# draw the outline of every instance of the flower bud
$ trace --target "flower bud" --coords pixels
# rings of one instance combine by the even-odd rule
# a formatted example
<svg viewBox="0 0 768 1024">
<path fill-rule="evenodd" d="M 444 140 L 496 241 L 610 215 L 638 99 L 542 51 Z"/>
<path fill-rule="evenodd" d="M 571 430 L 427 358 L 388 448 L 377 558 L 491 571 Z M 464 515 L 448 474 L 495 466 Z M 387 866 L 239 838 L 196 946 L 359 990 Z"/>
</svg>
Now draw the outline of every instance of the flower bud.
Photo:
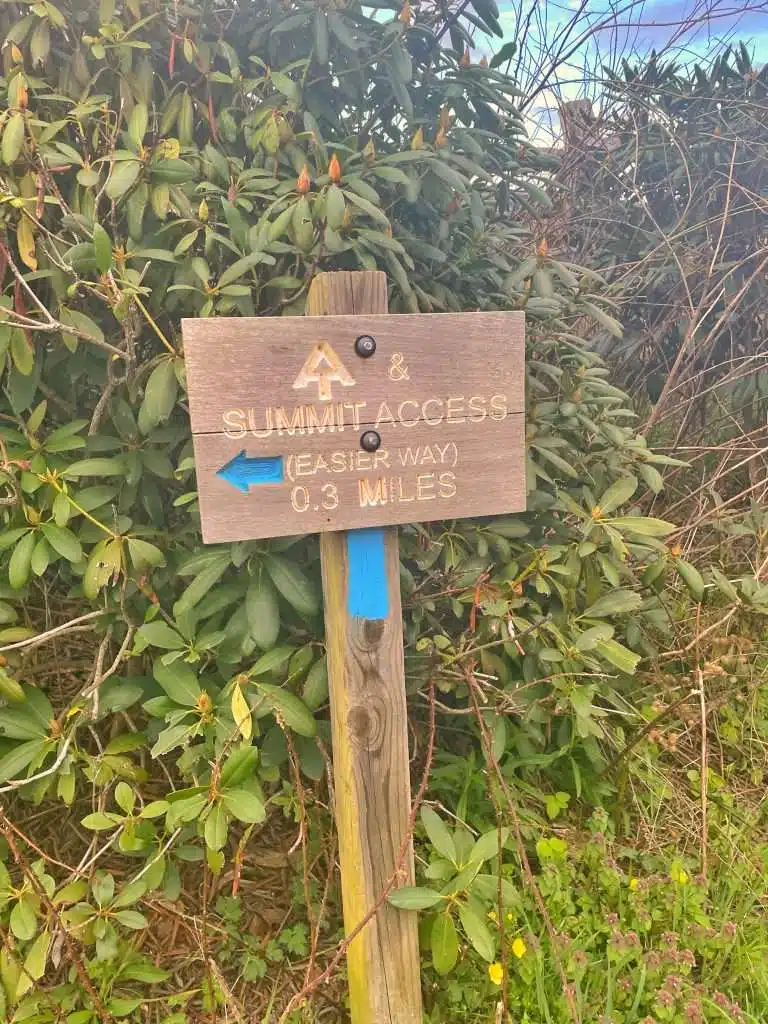
<svg viewBox="0 0 768 1024">
<path fill-rule="evenodd" d="M 305 164 L 296 182 L 296 191 L 301 195 L 305 195 L 310 190 L 311 184 L 311 179 L 308 166 Z"/>
<path fill-rule="evenodd" d="M 332 183 L 338 184 L 341 181 L 342 173 L 341 165 L 338 157 L 336 153 L 334 153 L 331 158 L 328 169 L 328 175 Z"/>
</svg>

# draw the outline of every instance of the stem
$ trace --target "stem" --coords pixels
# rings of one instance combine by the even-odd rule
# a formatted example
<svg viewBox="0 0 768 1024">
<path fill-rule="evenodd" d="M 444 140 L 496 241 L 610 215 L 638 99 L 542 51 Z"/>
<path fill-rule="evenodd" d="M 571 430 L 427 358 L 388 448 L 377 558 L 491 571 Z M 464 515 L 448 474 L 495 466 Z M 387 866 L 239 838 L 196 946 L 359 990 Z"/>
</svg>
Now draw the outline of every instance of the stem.
<svg viewBox="0 0 768 1024">
<path fill-rule="evenodd" d="M 56 491 L 64 496 L 75 510 L 93 524 L 101 529 L 113 539 L 118 540 L 121 535 L 110 529 L 84 509 L 73 499 L 61 484 L 52 475 L 44 474 L 38 474 L 39 479 L 53 486 Z"/>
<path fill-rule="evenodd" d="M 160 328 L 138 296 L 134 294 L 133 299 L 152 328 L 162 343 L 171 354 L 175 356 L 178 354 L 170 342 L 169 342 Z"/>
</svg>

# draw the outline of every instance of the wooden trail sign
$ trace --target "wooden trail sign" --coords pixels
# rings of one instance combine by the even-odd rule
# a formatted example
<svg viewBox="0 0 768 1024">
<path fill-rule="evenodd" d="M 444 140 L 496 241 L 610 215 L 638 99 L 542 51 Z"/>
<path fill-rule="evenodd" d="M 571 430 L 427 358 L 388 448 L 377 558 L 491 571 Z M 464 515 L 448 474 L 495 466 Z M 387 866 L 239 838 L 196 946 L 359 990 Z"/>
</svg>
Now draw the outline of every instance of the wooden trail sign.
<svg viewBox="0 0 768 1024">
<path fill-rule="evenodd" d="M 182 321 L 204 541 L 217 542 L 502 513 L 524 508 L 524 319 L 522 313 L 391 315 L 380 314 L 293 318 L 219 318 Z"/>
<path fill-rule="evenodd" d="M 349 935 L 376 905 L 388 881 L 396 874 L 398 886 L 413 884 L 414 866 L 408 831 L 411 798 L 397 532 L 392 524 L 513 512 L 524 510 L 524 319 L 520 312 L 387 316 L 387 279 L 382 272 L 338 272 L 318 275 L 311 286 L 306 318 L 220 318 L 182 321 L 204 541 L 212 543 L 319 531 L 333 744 L 334 782 L 345 930 Z M 349 945 L 347 956 L 352 1024 L 422 1024 L 417 916 L 384 903 Z"/>
</svg>

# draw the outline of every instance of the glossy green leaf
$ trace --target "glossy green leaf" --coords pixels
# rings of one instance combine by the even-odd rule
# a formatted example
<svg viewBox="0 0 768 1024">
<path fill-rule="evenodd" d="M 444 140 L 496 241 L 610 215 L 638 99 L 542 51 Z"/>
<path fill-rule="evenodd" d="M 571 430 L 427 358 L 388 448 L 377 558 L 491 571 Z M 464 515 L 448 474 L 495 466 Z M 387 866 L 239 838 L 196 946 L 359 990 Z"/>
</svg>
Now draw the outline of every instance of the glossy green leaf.
<svg viewBox="0 0 768 1024">
<path fill-rule="evenodd" d="M 106 194 L 112 201 L 118 201 L 136 184 L 141 170 L 141 165 L 137 160 L 114 163 L 105 190 Z"/>
<path fill-rule="evenodd" d="M 444 897 L 439 893 L 426 887 L 408 886 L 391 891 L 387 898 L 390 904 L 402 910 L 421 910 L 433 907 L 444 901 Z"/>
<path fill-rule="evenodd" d="M 457 854 L 454 841 L 446 825 L 435 811 L 425 803 L 421 808 L 420 817 L 429 839 L 436 851 L 453 863 L 457 864 Z"/>
<path fill-rule="evenodd" d="M 430 935 L 430 941 L 433 965 L 438 975 L 446 975 L 453 969 L 457 962 L 459 950 L 459 941 L 455 925 L 450 913 L 445 912 L 438 915 L 433 922 Z"/>
<path fill-rule="evenodd" d="M 459 903 L 459 916 L 463 929 L 475 951 L 486 961 L 493 962 L 495 955 L 495 944 L 490 931 L 486 923 L 470 905 L 463 903 Z"/>
</svg>

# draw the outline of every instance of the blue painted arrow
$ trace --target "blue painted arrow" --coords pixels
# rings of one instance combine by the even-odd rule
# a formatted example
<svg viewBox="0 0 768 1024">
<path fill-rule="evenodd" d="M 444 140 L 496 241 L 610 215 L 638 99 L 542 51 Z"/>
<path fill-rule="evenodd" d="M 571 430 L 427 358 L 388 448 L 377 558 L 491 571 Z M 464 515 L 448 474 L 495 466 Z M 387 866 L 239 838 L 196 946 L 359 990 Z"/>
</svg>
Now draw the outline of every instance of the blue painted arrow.
<svg viewBox="0 0 768 1024">
<path fill-rule="evenodd" d="M 217 471 L 216 475 L 247 495 L 250 486 L 255 485 L 282 483 L 284 479 L 283 456 L 248 458 L 244 450 Z"/>
</svg>

